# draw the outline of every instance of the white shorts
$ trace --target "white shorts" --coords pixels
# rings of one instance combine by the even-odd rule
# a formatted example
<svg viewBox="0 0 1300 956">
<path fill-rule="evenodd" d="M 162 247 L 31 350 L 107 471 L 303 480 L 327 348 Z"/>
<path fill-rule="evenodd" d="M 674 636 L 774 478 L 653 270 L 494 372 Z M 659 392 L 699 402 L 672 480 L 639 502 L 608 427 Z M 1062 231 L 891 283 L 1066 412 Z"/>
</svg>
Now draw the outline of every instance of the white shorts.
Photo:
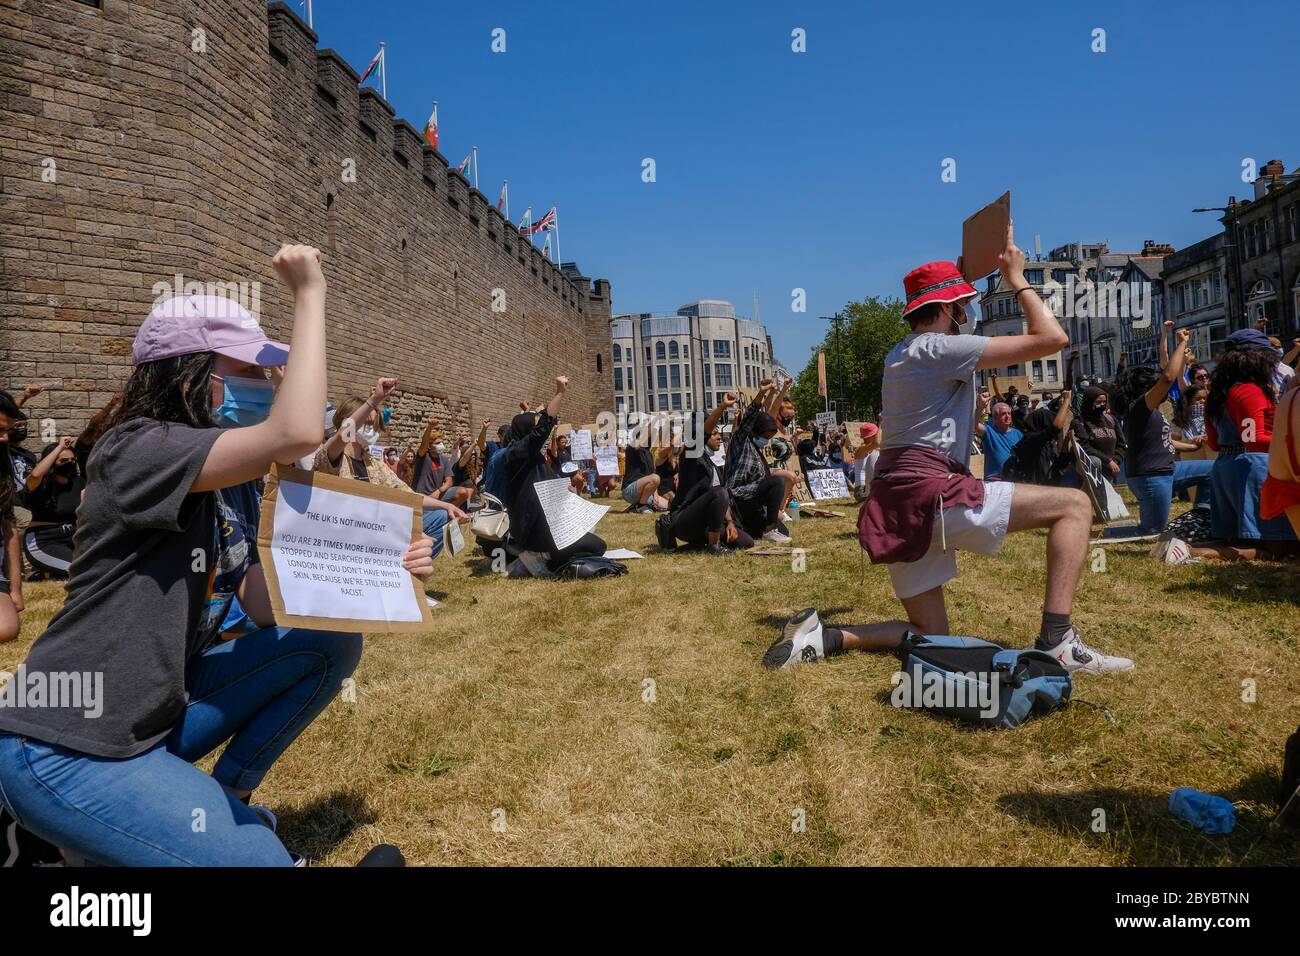
<svg viewBox="0 0 1300 956">
<path fill-rule="evenodd" d="M 953 507 L 944 510 L 941 518 L 936 511 L 930 548 L 925 555 L 915 562 L 892 563 L 887 565 L 896 596 L 901 599 L 913 597 L 942 585 L 957 575 L 956 550 L 963 550 L 992 556 L 1000 552 L 1006 535 L 1009 521 L 1014 482 L 985 482 L 985 501 L 979 508 Z"/>
</svg>

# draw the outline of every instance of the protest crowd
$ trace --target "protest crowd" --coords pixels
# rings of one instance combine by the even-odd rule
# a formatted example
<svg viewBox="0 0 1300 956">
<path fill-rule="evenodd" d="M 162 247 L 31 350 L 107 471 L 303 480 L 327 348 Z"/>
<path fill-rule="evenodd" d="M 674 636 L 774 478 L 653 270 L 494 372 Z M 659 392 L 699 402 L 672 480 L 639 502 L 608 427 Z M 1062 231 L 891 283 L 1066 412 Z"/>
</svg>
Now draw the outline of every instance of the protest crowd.
<svg viewBox="0 0 1300 956">
<path fill-rule="evenodd" d="M 832 482 L 838 496 L 861 503 L 857 535 L 870 562 L 885 565 L 902 613 L 896 620 L 832 627 L 812 607 L 792 614 L 761 661 L 769 669 L 810 663 L 852 651 L 897 652 L 951 632 L 943 587 L 957 575 L 956 550 L 997 555 L 1008 533 L 1046 528 L 1046 586 L 1035 650 L 1062 675 L 1113 674 L 1135 664 L 1087 644 L 1070 614 L 1089 547 L 1148 540 L 1159 561 L 1281 559 L 1300 554 L 1300 414 L 1294 370 L 1300 339 L 1287 351 L 1257 328 L 1232 333 L 1212 369 L 1193 362 L 1185 333 L 1166 328 L 1159 367 L 1122 367 L 1113 381 L 1092 380 L 1071 361 L 1062 391 L 1037 398 L 976 384 L 977 372 L 1023 363 L 1069 346 L 1065 331 L 1023 276 L 1024 257 L 1010 233 L 998 266 L 1026 312 L 1025 335 L 973 335 L 976 292 L 953 262 L 930 262 L 905 276 L 907 335 L 886 356 L 880 421 L 829 426 L 798 420 L 785 384 L 765 380 L 749 398 L 729 392 L 692 433 L 653 421 L 601 436 L 562 425 L 567 378 L 557 375 L 551 395 L 520 395 L 519 413 L 466 435 L 430 418 L 417 442 L 395 443 L 386 437 L 397 380 L 380 370 L 368 395 L 331 394 L 327 376 L 326 275 L 317 249 L 289 244 L 274 257 L 274 269 L 294 299 L 289 343 L 272 342 L 240 306 L 215 296 L 181 295 L 156 304 L 135 333 L 131 378 L 79 435 L 46 434 L 25 409 L 43 385 L 17 382 L 0 395 L 0 642 L 19 637 L 27 580 L 66 581 L 66 600 L 25 660 L 32 672 L 102 671 L 116 705 L 95 720 L 76 707 L 18 708 L 0 703 L 0 833 L 0 853 L 36 861 L 120 865 L 301 865 L 276 836 L 276 815 L 252 799 L 268 770 L 339 692 L 364 652 L 360 632 L 278 626 L 258 544 L 262 500 L 289 468 L 397 491 L 410 498 L 423 528 L 400 562 L 419 583 L 469 540 L 507 578 L 596 578 L 628 572 L 594 528 L 607 506 L 647 516 L 645 544 L 667 554 L 695 550 L 725 563 L 745 552 L 791 551 L 801 512 L 819 504 L 809 481 Z M 1136 523 L 1116 524 L 1116 488 L 1126 486 L 1137 503 Z M 189 826 L 193 807 L 208 808 L 204 834 Z M 225 746 L 209 774 L 194 764 Z M 382 846 L 364 864 L 401 857 Z M 1173 501 L 1193 506 L 1171 522 Z"/>
</svg>

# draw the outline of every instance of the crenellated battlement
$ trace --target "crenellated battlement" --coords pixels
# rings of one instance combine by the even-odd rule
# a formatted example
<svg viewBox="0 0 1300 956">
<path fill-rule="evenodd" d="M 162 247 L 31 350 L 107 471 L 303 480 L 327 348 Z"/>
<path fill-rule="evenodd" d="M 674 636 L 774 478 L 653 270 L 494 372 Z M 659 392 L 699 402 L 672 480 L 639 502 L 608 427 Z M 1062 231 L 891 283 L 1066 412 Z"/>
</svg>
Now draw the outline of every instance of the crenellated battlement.
<svg viewBox="0 0 1300 956">
<path fill-rule="evenodd" d="M 519 238 L 516 228 L 508 222 L 486 195 L 472 188 L 406 119 L 395 118 L 395 110 L 373 87 L 358 87 L 360 75 L 333 49 L 317 49 L 318 36 L 285 2 L 277 2 L 267 5 L 269 43 L 272 59 L 287 71 L 286 82 L 312 82 L 328 94 L 328 107 L 355 114 L 359 134 L 372 142 L 381 156 L 391 154 L 394 163 L 412 176 L 422 177 L 434 194 L 445 183 L 443 200 L 464 215 L 470 228 L 487 231 L 497 239 L 509 235 L 513 246 Z M 535 259 L 525 256 L 519 264 L 533 271 L 574 310 L 585 308 L 585 299 L 592 294 L 592 286 L 574 282 L 553 263 L 534 249 Z"/>
<path fill-rule="evenodd" d="M 191 280 L 260 286 L 260 318 L 271 335 L 291 333 L 293 305 L 269 262 L 286 240 L 320 246 L 329 286 L 327 307 L 330 393 L 334 397 L 366 393 L 380 374 L 397 375 L 410 395 L 436 396 L 461 426 L 473 419 L 507 420 L 521 400 L 544 401 L 559 373 L 569 376 L 571 411 L 585 420 L 613 405 L 612 374 L 600 359 L 609 346 L 610 287 L 606 280 L 589 281 L 572 263 L 558 268 L 495 209 L 494 201 L 470 186 L 374 88 L 358 88 L 359 75 L 285 4 L 253 0 L 104 0 L 99 4 L 30 4 L 8 25 L 5 97 L 0 97 L 0 212 L 9 226 L 0 236 L 0 379 L 8 383 L 40 382 L 46 389 L 29 407 L 37 417 L 53 413 L 60 433 L 74 433 L 129 375 L 132 338 L 162 288 Z M 413 401 L 399 406 L 417 417 L 422 406 Z"/>
</svg>

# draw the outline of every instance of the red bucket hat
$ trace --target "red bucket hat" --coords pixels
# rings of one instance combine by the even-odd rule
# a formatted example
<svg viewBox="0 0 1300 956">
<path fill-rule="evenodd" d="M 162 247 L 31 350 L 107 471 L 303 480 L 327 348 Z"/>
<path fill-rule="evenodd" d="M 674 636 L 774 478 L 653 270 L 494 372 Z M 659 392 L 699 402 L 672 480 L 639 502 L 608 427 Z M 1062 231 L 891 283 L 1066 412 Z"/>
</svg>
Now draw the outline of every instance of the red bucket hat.
<svg viewBox="0 0 1300 956">
<path fill-rule="evenodd" d="M 930 302 L 952 302 L 979 295 L 977 290 L 966 281 L 954 263 L 946 261 L 934 261 L 921 266 L 908 273 L 904 278 L 906 302 L 902 316 Z"/>
</svg>

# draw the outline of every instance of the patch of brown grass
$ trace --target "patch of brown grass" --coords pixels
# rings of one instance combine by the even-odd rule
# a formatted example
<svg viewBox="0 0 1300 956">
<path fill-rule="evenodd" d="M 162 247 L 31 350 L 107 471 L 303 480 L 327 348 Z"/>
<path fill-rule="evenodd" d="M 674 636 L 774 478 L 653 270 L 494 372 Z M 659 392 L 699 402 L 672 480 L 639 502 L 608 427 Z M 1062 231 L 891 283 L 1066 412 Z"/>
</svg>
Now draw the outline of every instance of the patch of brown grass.
<svg viewBox="0 0 1300 956">
<path fill-rule="evenodd" d="M 816 606 L 835 624 L 898 617 L 885 569 L 861 564 L 850 510 L 845 519 L 805 519 L 794 526 L 795 543 L 808 549 L 805 574 L 781 558 L 657 554 L 650 517 L 610 513 L 598 530 L 609 543 L 646 553 L 622 579 L 577 583 L 504 580 L 472 553 L 441 562 L 429 589 L 445 599 L 429 635 L 372 635 L 358 671 L 356 704 L 336 700 L 279 762 L 256 797 L 278 811 L 286 844 L 324 864 L 349 864 L 380 840 L 398 844 L 413 864 L 959 864 L 1156 865 L 1296 863 L 1300 840 L 1267 833 L 1284 741 L 1300 722 L 1297 566 L 1279 564 L 1162 566 L 1137 547 L 1109 549 L 1106 573 L 1085 573 L 1073 616 L 1090 643 L 1137 660 L 1134 673 L 1078 680 L 1075 705 L 1013 731 L 974 731 L 888 704 L 892 656 L 852 655 L 816 666 L 768 674 L 759 663 L 781 620 L 802 606 Z M 1044 535 L 1014 535 L 999 558 L 965 555 L 948 599 L 953 629 L 1025 647 L 1037 632 L 1044 580 Z M 1204 837 L 1167 813 L 1168 793 L 1182 784 L 1236 800 L 1239 827 L 1228 837 Z M 28 584 L 23 636 L 0 648 L 0 668 L 12 670 L 60 603 L 61 586 Z M 1257 681 L 1257 702 L 1242 702 L 1242 680 Z M 1106 832 L 1093 832 L 1096 810 L 1105 811 Z M 805 830 L 791 828 L 801 809 Z"/>
</svg>

